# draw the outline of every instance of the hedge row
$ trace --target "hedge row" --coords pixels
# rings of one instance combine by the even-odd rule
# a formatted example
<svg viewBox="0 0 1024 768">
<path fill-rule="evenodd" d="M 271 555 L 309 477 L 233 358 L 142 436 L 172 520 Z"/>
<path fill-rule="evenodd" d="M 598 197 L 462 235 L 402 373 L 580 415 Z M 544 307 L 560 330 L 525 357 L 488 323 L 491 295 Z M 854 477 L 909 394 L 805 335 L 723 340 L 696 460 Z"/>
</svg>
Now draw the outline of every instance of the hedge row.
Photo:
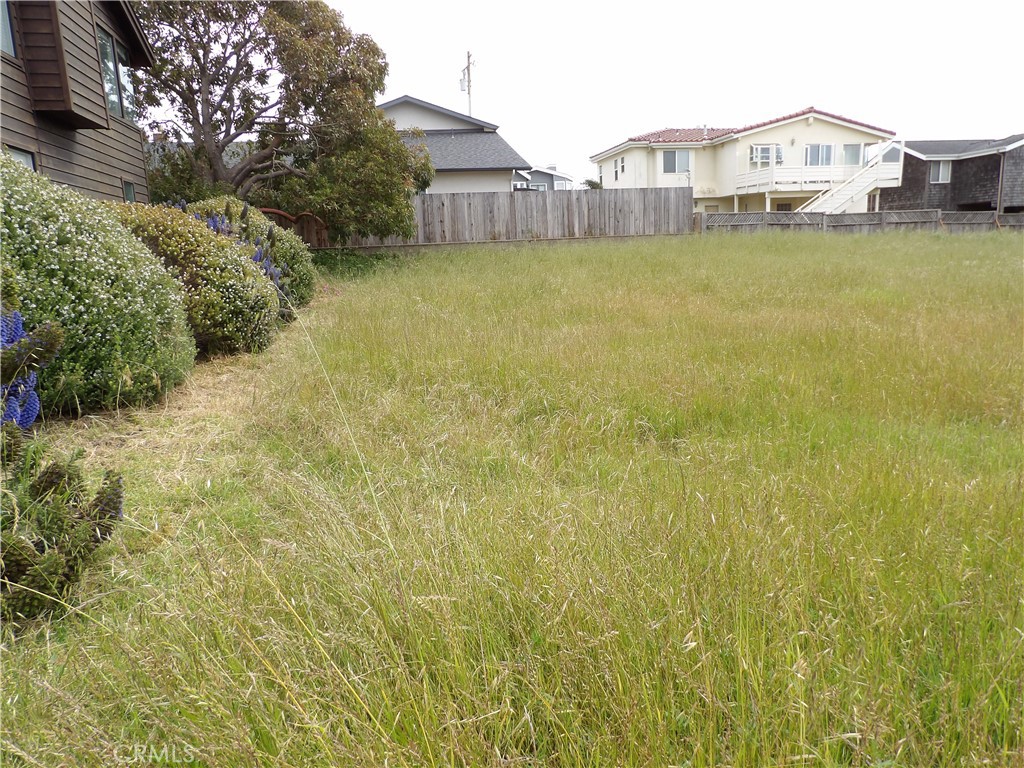
<svg viewBox="0 0 1024 768">
<path fill-rule="evenodd" d="M 38 375 L 38 391 L 44 410 L 76 413 L 119 405 L 148 403 L 183 380 L 192 368 L 197 350 L 185 316 L 183 289 L 157 258 L 122 226 L 110 207 L 56 184 L 0 152 L 0 185 L 3 189 L 2 230 L 0 257 L 9 266 L 26 328 L 33 328 L 55 320 L 64 329 L 64 344 L 56 360 Z"/>
<path fill-rule="evenodd" d="M 276 326 L 279 305 L 276 291 L 247 253 L 237 242 L 216 234 L 204 223 L 175 208 L 120 203 L 116 208 L 120 221 L 157 256 L 184 287 L 187 316 L 199 350 L 206 353 L 259 352 L 268 346 Z"/>
<path fill-rule="evenodd" d="M 13 288 L 21 298 L 21 314 L 28 329 L 56 320 L 64 330 L 64 344 L 57 359 L 38 375 L 38 391 L 44 412 L 75 413 L 150 402 L 186 378 L 198 351 L 211 354 L 263 350 L 273 337 L 282 303 L 290 309 L 308 303 L 313 294 L 316 275 L 308 249 L 292 232 L 278 228 L 255 210 L 248 211 L 246 226 L 241 226 L 242 201 L 224 197 L 194 205 L 195 212 L 229 212 L 239 220 L 232 239 L 217 234 L 192 215 L 170 208 L 97 202 L 56 184 L 0 152 L 0 187 L 4 188 L 0 258 L 11 268 Z M 262 232 L 273 248 L 266 253 L 280 271 L 280 292 L 253 259 L 255 238 Z"/>
</svg>

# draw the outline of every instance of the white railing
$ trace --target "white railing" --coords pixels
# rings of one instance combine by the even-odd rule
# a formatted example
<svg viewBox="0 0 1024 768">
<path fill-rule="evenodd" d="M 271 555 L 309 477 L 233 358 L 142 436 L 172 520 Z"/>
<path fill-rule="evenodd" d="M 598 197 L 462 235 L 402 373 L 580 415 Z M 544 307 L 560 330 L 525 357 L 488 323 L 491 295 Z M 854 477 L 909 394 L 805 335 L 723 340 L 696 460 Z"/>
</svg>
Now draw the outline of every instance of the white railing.
<svg viewBox="0 0 1024 768">
<path fill-rule="evenodd" d="M 736 194 L 747 194 L 761 192 L 819 190 L 827 190 L 837 184 L 841 184 L 857 176 L 868 166 L 882 165 L 889 176 L 898 180 L 900 175 L 901 161 L 880 163 L 880 161 L 888 149 L 895 145 L 895 141 L 865 147 L 870 158 L 865 165 L 796 166 L 774 165 L 736 175 Z"/>
<path fill-rule="evenodd" d="M 842 212 L 850 203 L 861 198 L 876 188 L 898 186 L 901 180 L 902 166 L 902 145 L 894 140 L 874 146 L 874 151 L 864 167 L 838 185 L 827 187 L 810 200 L 801 205 L 797 210 L 832 213 Z M 894 147 L 898 150 L 898 159 L 894 161 L 885 161 L 885 157 Z"/>
</svg>

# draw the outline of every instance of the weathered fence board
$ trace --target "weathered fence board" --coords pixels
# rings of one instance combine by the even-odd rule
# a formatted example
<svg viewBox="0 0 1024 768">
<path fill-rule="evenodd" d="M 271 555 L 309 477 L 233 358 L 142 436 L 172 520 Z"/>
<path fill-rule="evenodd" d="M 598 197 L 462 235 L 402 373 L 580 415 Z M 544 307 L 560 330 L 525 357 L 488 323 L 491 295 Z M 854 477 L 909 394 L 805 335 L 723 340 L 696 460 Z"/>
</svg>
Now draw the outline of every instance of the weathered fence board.
<svg viewBox="0 0 1024 768">
<path fill-rule="evenodd" d="M 945 212 L 935 209 L 833 214 L 812 214 L 792 212 L 715 213 L 696 216 L 701 223 L 697 229 L 701 232 L 722 231 L 762 231 L 768 229 L 786 229 L 858 233 L 918 230 L 957 233 L 985 231 L 1020 227 L 1024 228 L 1024 214 L 1002 214 L 997 216 L 994 212 Z"/>
<path fill-rule="evenodd" d="M 349 247 L 374 247 L 398 245 L 630 236 L 688 233 L 692 231 L 693 198 L 691 188 L 665 188 L 661 189 L 582 190 L 538 192 L 447 193 L 420 195 L 414 199 L 415 235 L 410 241 L 397 238 L 350 238 Z"/>
</svg>

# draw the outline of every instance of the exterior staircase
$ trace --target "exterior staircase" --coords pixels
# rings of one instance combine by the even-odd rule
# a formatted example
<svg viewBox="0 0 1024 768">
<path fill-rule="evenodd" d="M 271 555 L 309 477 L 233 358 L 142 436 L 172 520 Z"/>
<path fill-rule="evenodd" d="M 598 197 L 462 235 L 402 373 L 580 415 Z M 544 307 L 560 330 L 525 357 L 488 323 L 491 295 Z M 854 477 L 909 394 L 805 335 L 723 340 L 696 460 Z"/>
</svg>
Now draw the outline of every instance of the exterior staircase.
<svg viewBox="0 0 1024 768">
<path fill-rule="evenodd" d="M 840 184 L 827 188 L 798 208 L 796 212 L 815 213 L 842 213 L 878 188 L 899 186 L 902 172 L 902 148 L 900 142 L 890 141 L 880 146 L 878 152 L 855 174 Z M 895 161 L 885 159 L 887 154 L 891 154 L 894 148 L 900 153 Z"/>
</svg>

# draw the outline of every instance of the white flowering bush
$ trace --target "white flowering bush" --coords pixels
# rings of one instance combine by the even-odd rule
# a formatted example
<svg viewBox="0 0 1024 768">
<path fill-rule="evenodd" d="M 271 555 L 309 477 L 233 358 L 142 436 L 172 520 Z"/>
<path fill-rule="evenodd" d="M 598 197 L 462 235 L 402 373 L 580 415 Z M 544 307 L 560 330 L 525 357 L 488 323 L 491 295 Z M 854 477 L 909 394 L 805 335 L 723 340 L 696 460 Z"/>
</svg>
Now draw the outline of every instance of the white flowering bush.
<svg viewBox="0 0 1024 768">
<path fill-rule="evenodd" d="M 196 349 L 185 316 L 182 289 L 160 262 L 120 224 L 108 207 L 47 179 L 0 152 L 0 187 L 3 191 L 0 227 L 0 258 L 9 268 L 25 325 L 35 327 L 55 320 L 64 330 L 64 343 L 56 360 L 38 374 L 38 393 L 44 411 L 74 413 L 152 401 L 183 380 L 194 365 Z"/>
<path fill-rule="evenodd" d="M 184 286 L 188 318 L 199 350 L 207 354 L 261 351 L 268 346 L 276 329 L 279 304 L 276 289 L 252 260 L 246 249 L 230 238 L 216 234 L 204 223 L 176 208 L 135 204 L 118 204 L 114 206 L 122 223 L 157 256 Z"/>
<path fill-rule="evenodd" d="M 275 268 L 280 271 L 279 283 L 283 297 L 282 302 L 297 307 L 308 305 L 314 294 L 317 274 L 309 249 L 299 236 L 290 230 L 278 226 L 253 206 L 247 206 L 240 200 L 228 195 L 188 204 L 188 210 L 204 217 L 226 215 L 234 235 L 239 239 L 251 243 L 259 242 Z M 243 218 L 243 208 L 246 212 Z"/>
</svg>

